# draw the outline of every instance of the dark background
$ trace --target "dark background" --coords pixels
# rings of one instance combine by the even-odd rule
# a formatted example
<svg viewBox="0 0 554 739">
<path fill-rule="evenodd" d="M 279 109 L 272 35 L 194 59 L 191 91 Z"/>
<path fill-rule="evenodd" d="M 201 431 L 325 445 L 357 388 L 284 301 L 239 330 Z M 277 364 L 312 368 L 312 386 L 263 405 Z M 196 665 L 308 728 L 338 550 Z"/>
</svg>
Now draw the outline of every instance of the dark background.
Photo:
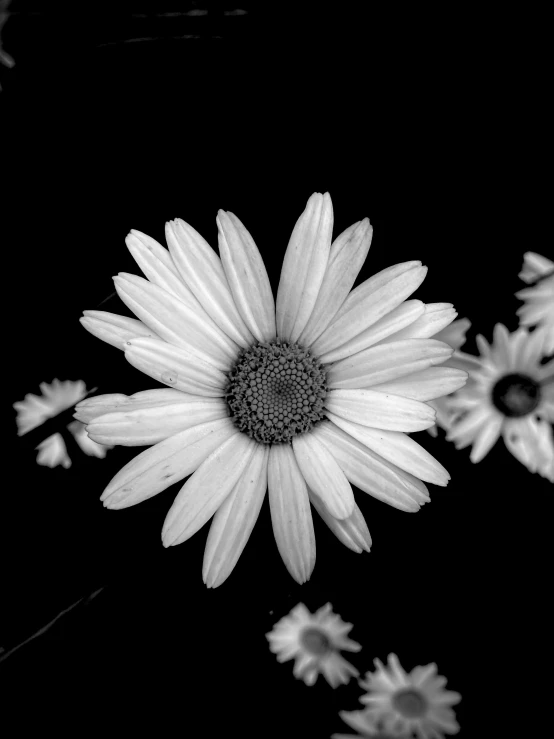
<svg viewBox="0 0 554 739">
<path fill-rule="evenodd" d="M 533 727 L 538 715 L 525 716 L 520 703 L 539 702 L 550 614 L 547 604 L 553 485 L 518 464 L 499 443 L 478 466 L 469 463 L 469 453 L 424 432 L 414 435 L 452 473 L 448 488 L 429 487 L 433 501 L 414 515 L 402 513 L 358 491 L 355 495 L 373 536 L 372 552 L 356 555 L 341 544 L 314 513 L 318 560 L 309 583 L 299 587 L 283 566 L 273 538 L 267 500 L 247 546 L 230 578 L 217 590 L 206 590 L 200 574 L 208 524 L 182 546 L 163 549 L 160 528 L 180 484 L 131 509 L 105 510 L 98 498 L 109 480 L 140 448 L 115 448 L 101 461 L 74 450 L 72 469 L 38 467 L 34 448 L 16 436 L 12 403 L 52 379 L 82 379 L 101 393 L 132 393 L 157 385 L 126 362 L 122 353 L 88 334 L 77 322 L 84 308 L 129 313 L 113 292 L 112 274 L 139 271 L 123 242 L 132 227 L 164 242 L 164 221 L 184 218 L 215 247 L 217 209 L 231 210 L 244 222 L 262 252 L 275 292 L 289 235 L 312 192 L 331 192 L 336 234 L 368 215 L 374 228 L 373 242 L 359 281 L 394 263 L 420 258 L 430 272 L 415 296 L 427 302 L 448 301 L 473 322 L 465 349 L 475 351 L 475 332 L 491 338 L 495 322 L 516 328 L 518 275 L 525 250 L 548 254 L 545 177 L 546 103 L 541 78 L 541 42 L 509 43 L 513 36 L 483 18 L 466 32 L 443 18 L 443 33 L 414 41 L 411 18 L 362 26 L 345 8 L 296 19 L 277 6 L 262 10 L 214 3 L 135 3 L 53 6 L 14 1 L 2 32 L 3 49 L 15 60 L 14 68 L 1 67 L 2 215 L 6 429 L 2 507 L 2 648 L 12 649 L 80 598 L 104 589 L 0 664 L 6 706 L 19 706 L 19 721 L 83 732 L 97 721 L 107 730 L 179 731 L 180 735 L 326 737 L 346 729 L 337 712 L 361 708 L 356 682 L 333 691 L 321 677 L 312 689 L 292 677 L 292 663 L 278 664 L 263 635 L 300 601 L 313 611 L 330 601 L 341 618 L 355 624 L 350 636 L 364 646 L 359 654 L 346 657 L 364 673 L 393 651 L 406 669 L 433 661 L 464 699 L 456 708 L 462 737 L 503 736 L 503 726 Z"/>
</svg>

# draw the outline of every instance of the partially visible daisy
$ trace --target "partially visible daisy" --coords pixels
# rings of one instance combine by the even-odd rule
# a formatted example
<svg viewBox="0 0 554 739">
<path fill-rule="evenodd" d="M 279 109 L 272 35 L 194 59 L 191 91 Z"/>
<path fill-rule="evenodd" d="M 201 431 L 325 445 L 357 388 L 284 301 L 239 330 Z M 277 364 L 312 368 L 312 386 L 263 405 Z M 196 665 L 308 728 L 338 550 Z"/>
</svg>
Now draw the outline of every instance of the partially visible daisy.
<svg viewBox="0 0 554 739">
<path fill-rule="evenodd" d="M 540 361 L 545 358 L 547 338 L 544 329 L 535 329 L 532 333 L 521 327 L 511 335 L 502 324 L 497 324 L 494 329 L 492 346 L 479 334 L 476 339 L 480 354 L 478 368 L 469 371 L 470 377 L 467 385 L 447 400 L 453 416 L 447 437 L 460 449 L 472 444 L 470 459 L 474 464 L 483 459 L 501 436 L 509 451 L 532 472 L 537 472 L 554 483 L 554 443 L 551 425 L 554 420 L 554 359 L 544 364 Z"/>
<path fill-rule="evenodd" d="M 458 692 L 443 690 L 447 679 L 438 675 L 436 663 L 415 667 L 409 675 L 403 670 L 396 655 L 391 653 L 388 658 L 388 668 L 378 659 L 373 660 L 377 671 L 367 673 L 365 679 L 360 681 L 360 686 L 369 691 L 359 699 L 368 706 L 363 719 L 369 724 L 374 723 L 375 727 L 395 737 L 417 737 L 421 739 L 443 739 L 444 734 L 453 735 L 460 730 L 451 706 L 461 701 L 461 696 Z"/>
<path fill-rule="evenodd" d="M 351 676 L 358 676 L 358 671 L 339 654 L 340 649 L 358 653 L 362 646 L 346 637 L 353 625 L 343 622 L 339 616 L 333 613 L 331 604 L 329 602 L 312 615 L 303 604 L 299 603 L 290 613 L 275 624 L 273 630 L 266 635 L 272 652 L 276 653 L 279 663 L 295 658 L 293 673 L 297 679 L 302 679 L 308 685 L 313 685 L 321 672 L 332 688 L 349 682 Z"/>
<path fill-rule="evenodd" d="M 517 292 L 515 296 L 525 302 L 517 311 L 520 321 L 520 325 L 529 327 L 536 326 L 543 328 L 546 332 L 546 336 L 544 349 L 546 353 L 554 353 L 554 262 L 543 256 L 533 252 L 526 252 L 522 269 L 518 276 L 528 284 L 534 284 Z"/>
<path fill-rule="evenodd" d="M 125 242 L 147 279 L 128 273 L 114 277 L 117 292 L 137 320 L 101 311 L 85 311 L 81 323 L 91 333 L 125 352 L 126 359 L 136 368 L 170 388 L 146 391 L 141 397 L 95 398 L 79 403 L 76 415 L 94 441 L 127 445 L 152 444 L 115 475 L 101 496 L 106 507 L 117 509 L 135 505 L 189 476 L 177 495 L 162 527 L 163 546 L 181 545 L 213 517 L 204 555 L 203 578 L 208 587 L 217 587 L 229 576 L 248 540 L 267 492 L 277 547 L 290 574 L 301 584 L 309 578 L 316 562 L 312 507 L 343 543 L 357 552 L 368 551 L 372 540 L 352 490 L 352 485 L 403 511 L 415 512 L 430 499 L 425 482 L 446 486 L 449 472 L 406 433 L 429 428 L 436 414 L 427 402 L 462 386 L 468 377 L 463 371 L 439 367 L 452 353 L 451 346 L 428 337 L 451 323 L 457 315 L 450 304 L 425 304 L 409 297 L 424 280 L 427 270 L 417 259 L 386 268 L 351 290 L 368 252 L 373 232 L 367 217 L 332 239 L 333 212 L 330 194 L 313 193 L 294 228 L 285 255 L 275 300 L 265 266 L 252 236 L 233 213 L 218 211 L 219 256 L 193 227 L 178 218 L 165 226 L 169 251 L 145 234 L 132 230 Z"/>
<path fill-rule="evenodd" d="M 86 385 L 82 380 L 74 381 L 59 381 L 56 377 L 51 384 L 40 382 L 41 396 L 28 393 L 22 401 L 18 401 L 12 405 L 17 412 L 16 421 L 19 437 L 43 424 L 48 419 L 56 416 L 65 410 L 73 406 L 87 395 Z M 38 450 L 37 463 L 52 468 L 60 465 L 67 469 L 72 463 L 61 433 L 55 433 L 42 441 L 36 448 Z M 79 421 L 72 421 L 67 427 L 74 437 L 81 448 L 86 454 L 101 458 L 105 457 L 107 449 L 113 446 L 99 444 L 89 438 L 83 423 Z"/>
</svg>

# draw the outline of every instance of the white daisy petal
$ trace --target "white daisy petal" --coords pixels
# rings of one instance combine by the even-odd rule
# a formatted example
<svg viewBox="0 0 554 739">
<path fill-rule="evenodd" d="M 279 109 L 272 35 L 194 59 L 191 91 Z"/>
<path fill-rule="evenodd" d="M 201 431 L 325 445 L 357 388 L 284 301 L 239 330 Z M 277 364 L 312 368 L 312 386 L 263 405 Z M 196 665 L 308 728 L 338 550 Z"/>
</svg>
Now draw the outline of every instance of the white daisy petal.
<svg viewBox="0 0 554 739">
<path fill-rule="evenodd" d="M 372 540 L 365 520 L 362 513 L 356 503 L 351 515 L 343 519 L 338 519 L 330 514 L 323 502 L 309 487 L 308 492 L 310 501 L 321 517 L 334 534 L 345 546 L 358 553 L 365 551 L 369 552 L 371 547 Z"/>
<path fill-rule="evenodd" d="M 424 314 L 408 326 L 393 334 L 386 338 L 382 343 L 396 341 L 404 339 L 416 338 L 420 339 L 434 337 L 452 323 L 457 315 L 451 303 L 429 303 L 425 305 L 425 310 Z"/>
<path fill-rule="evenodd" d="M 510 351 L 509 337 L 507 329 L 504 325 L 498 323 L 494 326 L 493 333 L 493 352 L 497 363 L 501 363 L 508 367 L 512 367 L 512 359 Z"/>
<path fill-rule="evenodd" d="M 269 500 L 273 530 L 277 546 L 284 563 L 292 577 L 301 584 L 309 579 L 314 567 L 316 553 L 315 538 L 308 494 L 305 480 L 299 468 L 291 445 L 271 445 L 268 466 L 268 482 Z"/>
<path fill-rule="evenodd" d="M 488 406 L 478 405 L 467 413 L 462 419 L 451 428 L 447 435 L 447 440 L 455 442 L 462 439 L 467 434 L 471 434 L 475 433 L 495 415 L 494 410 Z"/>
<path fill-rule="evenodd" d="M 514 371 L 525 373 L 529 366 L 538 367 L 541 358 L 549 354 L 550 350 L 547 346 L 547 332 L 542 329 L 538 328 L 530 333 L 524 330 L 526 334 L 526 340 L 520 351 L 516 354 L 517 344 L 513 351 L 513 358 L 511 367 Z"/>
<path fill-rule="evenodd" d="M 166 238 L 172 258 L 182 278 L 208 314 L 220 329 L 237 344 L 242 347 L 248 347 L 254 338 L 241 318 L 236 306 L 220 260 L 215 252 L 197 231 L 179 218 L 166 224 Z"/>
<path fill-rule="evenodd" d="M 149 448 L 133 459 L 116 474 L 104 491 L 101 498 L 105 506 L 112 508 L 121 508 L 134 505 L 155 495 L 190 474 L 216 449 L 237 432 L 231 421 L 226 418 L 189 428 Z"/>
<path fill-rule="evenodd" d="M 162 388 L 135 393 L 131 396 L 120 394 L 105 394 L 89 397 L 76 404 L 74 418 L 86 424 L 99 416 L 124 409 L 128 410 L 142 408 L 158 407 L 164 405 L 172 405 L 178 402 L 187 400 L 191 401 L 198 396 L 189 395 L 170 388 Z"/>
<path fill-rule="evenodd" d="M 369 389 L 341 389 L 329 391 L 324 404 L 326 409 L 335 414 L 353 422 L 387 430 L 411 432 L 423 430 L 433 425 L 435 421 L 435 412 L 432 407 L 422 402 L 408 398 L 380 392 Z"/>
<path fill-rule="evenodd" d="M 422 480 L 442 486 L 447 485 L 450 476 L 446 469 L 419 444 L 405 434 L 400 432 L 375 429 L 348 421 L 328 412 L 327 417 L 337 426 L 388 461 Z"/>
<path fill-rule="evenodd" d="M 224 271 L 237 308 L 244 322 L 254 337 L 260 341 L 268 341 L 274 338 L 276 333 L 275 314 L 275 305 L 270 283 L 262 257 L 251 235 L 240 221 L 234 214 L 220 210 L 218 214 L 217 222 L 219 230 L 219 252 Z"/>
<path fill-rule="evenodd" d="M 109 344 L 119 349 L 123 349 L 126 342 L 134 338 L 141 337 L 159 338 L 157 333 L 147 326 L 141 321 L 123 316 L 103 311 L 85 310 L 83 313 L 83 317 L 79 319 L 82 326 L 93 335 Z"/>
<path fill-rule="evenodd" d="M 554 435 L 551 424 L 545 421 L 539 421 L 530 416 L 519 419 L 513 419 L 503 428 L 503 437 L 506 446 L 516 459 L 526 466 L 530 472 L 537 473 L 554 483 Z"/>
<path fill-rule="evenodd" d="M 256 522 L 267 490 L 267 469 L 269 453 L 269 446 L 258 445 L 244 472 L 232 491 L 223 502 L 215 514 L 209 532 L 205 549 L 203 565 L 203 579 L 207 586 L 215 588 L 222 584 L 231 573 L 245 546 Z"/>
<path fill-rule="evenodd" d="M 42 400 L 33 394 L 27 393 L 23 401 L 17 401 L 13 404 L 13 408 L 17 411 L 17 416 L 16 421 L 18 429 L 18 436 L 23 435 L 29 431 L 44 423 L 46 419 L 55 415 L 50 405 L 46 400 Z"/>
<path fill-rule="evenodd" d="M 554 262 L 540 254 L 529 251 L 524 254 L 524 263 L 521 271 L 518 276 L 522 280 L 528 283 L 532 282 L 536 280 L 554 269 Z"/>
<path fill-rule="evenodd" d="M 380 319 L 371 326 L 339 347 L 329 352 L 322 354 L 319 358 L 324 364 L 333 363 L 369 348 L 413 322 L 424 313 L 425 303 L 415 299 L 405 301 Z"/>
<path fill-rule="evenodd" d="M 188 287 L 181 278 L 168 250 L 152 238 L 136 230 L 131 230 L 126 239 L 126 245 L 136 262 L 150 282 L 172 294 L 187 305 L 194 307 L 200 313 L 205 313 Z"/>
<path fill-rule="evenodd" d="M 335 316 L 350 291 L 365 260 L 371 243 L 373 231 L 368 218 L 354 224 L 345 230 L 331 245 L 328 262 L 324 277 L 311 315 L 299 338 L 300 343 L 307 347 L 324 331 Z"/>
<path fill-rule="evenodd" d="M 404 511 L 413 512 L 418 510 L 420 506 L 429 500 L 427 489 L 423 482 L 376 454 L 331 422 L 319 425 L 320 438 L 337 461 L 350 482 L 361 490 L 394 507 Z"/>
<path fill-rule="evenodd" d="M 107 413 L 94 419 L 87 427 L 87 432 L 90 438 L 100 444 L 116 444 L 130 446 L 140 446 L 154 444 L 193 426 L 228 417 L 229 413 L 224 399 L 195 397 L 193 401 L 187 401 L 186 396 L 179 402 L 143 408 L 126 408 L 122 410 Z"/>
<path fill-rule="evenodd" d="M 168 250 L 153 239 L 135 230 L 131 230 L 126 239 L 127 246 L 149 281 L 173 295 L 181 302 L 207 326 L 212 334 L 217 336 L 228 346 L 236 346 L 229 343 L 228 337 L 220 331 L 215 323 L 204 309 L 190 289 L 181 277 Z"/>
<path fill-rule="evenodd" d="M 427 272 L 427 267 L 423 267 L 419 261 L 410 261 L 387 268 L 365 281 L 351 292 L 328 327 L 311 346 L 311 350 L 318 355 L 322 355 L 335 349 L 367 329 L 405 300 L 423 281 Z"/>
<path fill-rule="evenodd" d="M 66 469 L 70 468 L 72 464 L 71 458 L 69 457 L 65 443 L 61 434 L 56 433 L 41 441 L 36 448 L 39 452 L 37 456 L 37 463 L 42 466 L 46 466 L 50 468 L 61 466 Z"/>
<path fill-rule="evenodd" d="M 452 393 L 465 385 L 468 375 L 465 371 L 443 366 L 438 367 L 431 367 L 403 376 L 391 381 L 370 386 L 372 390 L 405 397 L 420 401 L 428 401 Z"/>
<path fill-rule="evenodd" d="M 467 373 L 480 369 L 481 369 L 481 363 L 478 358 L 468 354 L 459 350 L 455 350 L 452 356 L 444 363 L 443 367 L 448 367 L 461 370 Z"/>
<path fill-rule="evenodd" d="M 366 735 L 372 737 L 372 733 L 375 729 L 375 725 L 368 716 L 366 711 L 354 711 L 350 712 L 344 711 L 340 711 L 339 714 L 342 720 L 355 730 L 360 732 L 362 736 Z M 352 739 L 352 735 L 348 735 L 349 739 Z M 333 735 L 337 737 L 340 735 Z"/>
<path fill-rule="evenodd" d="M 276 315 L 277 335 L 282 339 L 294 342 L 298 340 L 312 313 L 322 284 L 329 259 L 333 224 L 333 213 L 331 200 L 329 194 L 314 193 L 309 199 L 305 209 L 294 227 L 283 261 L 276 302 Z"/>
<path fill-rule="evenodd" d="M 464 318 L 452 322 L 451 324 L 434 334 L 433 337 L 437 340 L 443 341 L 450 345 L 455 350 L 459 349 L 466 342 L 466 334 L 471 326 L 471 320 Z M 444 304 L 448 306 L 452 304 Z"/>
<path fill-rule="evenodd" d="M 123 301 L 146 325 L 151 327 L 165 341 L 175 346 L 179 346 L 197 355 L 205 361 L 210 362 L 219 369 L 227 371 L 237 356 L 238 348 L 212 321 L 205 320 L 199 312 L 184 303 L 170 293 L 140 277 L 120 273 L 114 280 L 117 292 Z"/>
<path fill-rule="evenodd" d="M 162 531 L 162 540 L 165 547 L 183 543 L 195 533 L 208 521 L 230 493 L 242 475 L 255 451 L 255 443 L 245 435 L 236 432 L 209 455 L 200 465 L 178 494 L 165 519 Z"/>
<path fill-rule="evenodd" d="M 90 456 L 94 456 L 98 458 L 104 458 L 108 450 L 112 448 L 113 445 L 109 444 L 100 444 L 90 439 L 83 424 L 78 421 L 74 421 L 67 426 L 67 428 L 72 434 L 82 451 Z"/>
<path fill-rule="evenodd" d="M 370 347 L 358 353 L 344 359 L 331 366 L 328 372 L 328 386 L 333 389 L 344 388 L 365 388 L 394 380 L 402 376 L 423 370 L 430 366 L 444 362 L 454 352 L 448 344 L 432 339 L 409 339 Z"/>
<path fill-rule="evenodd" d="M 40 382 L 40 388 L 48 403 L 53 410 L 59 411 L 70 407 L 80 400 L 86 393 L 86 385 L 82 380 L 74 381 L 60 381 L 55 377 L 51 384 L 44 382 Z"/>
<path fill-rule="evenodd" d="M 351 677 L 356 677 L 360 674 L 357 669 L 347 661 L 337 652 L 333 652 L 328 658 L 322 661 L 320 670 L 331 687 L 335 688 L 339 685 L 348 683 Z"/>
<path fill-rule="evenodd" d="M 125 349 L 125 358 L 136 368 L 160 382 L 181 391 L 198 395 L 216 397 L 224 396 L 224 388 L 227 382 L 226 376 L 217 368 L 183 349 L 159 340 L 147 338 L 139 338 L 126 342 Z"/>
<path fill-rule="evenodd" d="M 353 513 L 355 502 L 351 486 L 337 462 L 328 453 L 327 447 L 318 438 L 318 429 L 316 426 L 310 434 L 304 434 L 294 437 L 292 442 L 295 458 L 307 484 L 319 497 L 331 515 L 339 519 L 345 519 Z"/>
</svg>

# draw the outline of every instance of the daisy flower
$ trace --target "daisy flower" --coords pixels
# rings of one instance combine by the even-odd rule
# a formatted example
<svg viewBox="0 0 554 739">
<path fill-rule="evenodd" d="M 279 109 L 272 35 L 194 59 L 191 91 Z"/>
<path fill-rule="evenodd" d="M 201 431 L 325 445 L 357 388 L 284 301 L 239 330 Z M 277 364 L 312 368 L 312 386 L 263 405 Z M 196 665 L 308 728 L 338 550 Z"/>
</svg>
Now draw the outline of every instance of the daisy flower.
<svg viewBox="0 0 554 739">
<path fill-rule="evenodd" d="M 435 412 L 426 402 L 463 386 L 466 373 L 438 366 L 453 353 L 448 344 L 424 337 L 447 326 L 457 315 L 450 304 L 435 304 L 433 310 L 418 300 L 406 300 L 422 282 L 428 268 L 413 260 L 387 268 L 350 291 L 367 255 L 373 231 L 367 219 L 354 224 L 332 241 L 333 213 L 330 195 L 314 193 L 294 227 L 285 255 L 275 302 L 262 258 L 250 234 L 234 214 L 218 211 L 219 256 L 193 227 L 178 219 L 165 225 L 169 251 L 147 235 L 132 230 L 125 243 L 148 279 L 123 273 L 114 278 L 117 292 L 136 319 L 100 311 L 85 311 L 81 323 L 94 335 L 123 350 L 129 363 L 169 388 L 150 390 L 129 397 L 122 395 L 99 396 L 80 402 L 76 415 L 96 442 L 129 445 L 155 445 L 132 460 L 114 477 L 101 496 L 107 508 L 124 508 L 145 500 L 190 475 L 177 496 L 161 529 L 165 547 L 185 542 L 213 516 L 204 554 L 203 579 L 210 588 L 221 584 L 233 570 L 256 521 L 267 489 L 276 545 L 289 572 L 300 584 L 309 578 L 315 564 L 315 541 L 310 502 L 338 538 L 355 552 L 369 551 L 371 541 L 365 521 L 354 499 L 351 484 L 403 511 L 415 511 L 430 498 L 424 481 L 446 486 L 449 473 L 405 432 L 423 430 L 434 424 Z M 408 333 L 415 321 L 418 327 L 416 339 Z"/>
<path fill-rule="evenodd" d="M 518 277 L 528 284 L 533 283 L 530 287 L 525 288 L 516 293 L 516 297 L 524 301 L 524 305 L 518 309 L 517 314 L 520 320 L 520 325 L 527 326 L 536 326 L 544 328 L 546 332 L 545 350 L 548 354 L 554 352 L 554 262 L 545 257 L 533 252 L 525 252 L 524 257 L 524 265 Z"/>
<path fill-rule="evenodd" d="M 81 380 L 75 381 L 59 381 L 56 377 L 51 384 L 43 382 L 40 385 L 41 393 L 40 397 L 29 392 L 22 401 L 18 401 L 12 405 L 17 412 L 16 421 L 19 436 L 23 435 L 42 424 L 48 419 L 58 415 L 63 411 L 71 407 L 84 398 L 87 392 L 85 383 Z M 52 468 L 60 465 L 67 469 L 72 463 L 67 451 L 65 443 L 60 433 L 55 433 L 42 441 L 36 448 L 39 452 L 37 456 L 37 463 Z M 88 437 L 84 424 L 78 421 L 73 421 L 67 426 L 81 448 L 86 454 L 104 458 L 109 447 L 95 442 Z"/>
<path fill-rule="evenodd" d="M 437 667 L 435 663 L 414 668 L 409 675 L 402 668 L 396 655 L 391 653 L 388 658 L 388 668 L 383 665 L 379 659 L 374 660 L 376 672 L 367 672 L 365 680 L 360 681 L 360 685 L 368 691 L 360 700 L 369 706 L 364 716 L 364 720 L 391 735 L 395 737 L 418 737 L 418 739 L 443 739 L 444 734 L 456 734 L 460 730 L 451 706 L 461 701 L 461 694 L 443 689 L 447 681 L 444 677 L 437 675 Z"/>
<path fill-rule="evenodd" d="M 312 615 L 303 604 L 299 603 L 287 616 L 282 618 L 266 636 L 270 644 L 270 650 L 277 655 L 277 661 L 282 662 L 295 658 L 293 673 L 297 679 L 302 679 L 309 686 L 314 684 L 320 672 L 333 688 L 349 682 L 351 676 L 358 676 L 358 671 L 338 653 L 340 649 L 358 653 L 362 646 L 346 637 L 353 625 L 343 622 L 339 616 L 333 613 L 331 604 L 329 602 Z"/>
<path fill-rule="evenodd" d="M 554 483 L 554 443 L 551 424 L 554 419 L 554 359 L 542 364 L 548 339 L 544 330 L 535 329 L 532 333 L 521 327 L 511 335 L 502 324 L 497 324 L 494 329 L 492 346 L 480 334 L 476 338 L 480 354 L 478 369 L 469 370 L 470 378 L 468 385 L 448 399 L 449 407 L 454 415 L 447 437 L 460 449 L 472 444 L 470 459 L 475 463 L 483 459 L 501 435 L 509 451 L 532 472 L 537 472 Z"/>
</svg>

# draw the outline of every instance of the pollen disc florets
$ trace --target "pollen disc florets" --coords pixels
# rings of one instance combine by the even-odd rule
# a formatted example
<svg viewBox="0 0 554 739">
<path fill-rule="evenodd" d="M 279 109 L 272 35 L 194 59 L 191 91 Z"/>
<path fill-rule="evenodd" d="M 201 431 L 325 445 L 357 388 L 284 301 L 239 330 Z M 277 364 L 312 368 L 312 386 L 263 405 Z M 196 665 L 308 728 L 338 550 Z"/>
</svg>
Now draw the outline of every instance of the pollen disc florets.
<svg viewBox="0 0 554 739">
<path fill-rule="evenodd" d="M 493 403 L 498 410 L 506 416 L 511 417 L 519 417 L 527 415 L 537 408 L 540 402 L 540 387 L 538 383 L 529 376 L 518 374 L 508 374 L 500 379 L 495 385 L 492 392 L 492 397 Z"/>
<path fill-rule="evenodd" d="M 309 652 L 315 655 L 320 656 L 326 654 L 331 648 L 331 643 L 326 634 L 319 629 L 311 627 L 303 629 L 300 639 L 303 647 Z"/>
<path fill-rule="evenodd" d="M 427 702 L 425 698 L 419 691 L 411 689 L 402 689 L 395 693 L 392 700 L 394 706 L 397 711 L 407 718 L 415 718 L 424 715 L 427 709 Z"/>
<path fill-rule="evenodd" d="M 290 443 L 294 436 L 310 431 L 316 423 L 323 418 L 323 404 L 327 391 L 324 365 L 307 350 L 296 344 L 276 339 L 270 342 L 259 342 L 241 352 L 235 365 L 228 374 L 229 382 L 226 391 L 226 399 L 236 427 L 261 444 Z"/>
</svg>

